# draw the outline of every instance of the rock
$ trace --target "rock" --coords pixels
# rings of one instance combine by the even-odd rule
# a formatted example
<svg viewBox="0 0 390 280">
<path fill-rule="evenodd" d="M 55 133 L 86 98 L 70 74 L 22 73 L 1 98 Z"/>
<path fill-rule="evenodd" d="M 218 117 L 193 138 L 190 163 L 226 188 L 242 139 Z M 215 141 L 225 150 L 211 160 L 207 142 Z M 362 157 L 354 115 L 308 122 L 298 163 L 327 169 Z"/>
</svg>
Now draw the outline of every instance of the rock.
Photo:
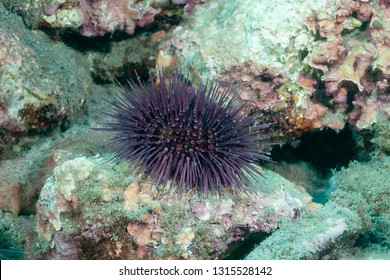
<svg viewBox="0 0 390 280">
<path fill-rule="evenodd" d="M 20 183 L 16 182 L 9 182 L 9 181 L 2 178 L 7 178 L 6 177 L 5 173 L 4 175 L 4 170 L 0 170 L 0 176 L 2 179 L 0 185 L 0 211 L 9 212 L 17 215 L 20 211 L 21 207 L 21 188 Z"/>
<path fill-rule="evenodd" d="M 265 178 L 258 178 L 257 194 L 238 193 L 219 197 L 212 196 L 206 197 L 193 193 L 183 193 L 181 198 L 164 190 L 153 187 L 148 181 L 141 178 L 129 176 L 127 164 L 115 165 L 97 157 L 92 158 L 80 157 L 62 163 L 54 169 L 54 175 L 47 180 L 41 192 L 37 207 L 37 239 L 54 245 L 42 258 L 49 258 L 53 256 L 64 255 L 61 248 L 74 248 L 75 254 L 67 252 L 67 255 L 83 259 L 168 259 L 172 258 L 201 259 L 217 258 L 231 243 L 242 239 L 245 232 L 272 232 L 282 220 L 296 219 L 302 211 L 313 205 L 309 196 L 295 188 L 293 184 L 270 171 L 264 171 Z M 58 245 L 52 240 L 63 240 L 67 245 Z"/>
<path fill-rule="evenodd" d="M 315 48 L 317 44 L 313 31 L 307 28 L 305 18 L 314 13 L 326 9 L 326 1 L 269 1 L 259 2 L 246 0 L 233 2 L 224 0 L 216 0 L 195 7 L 189 17 L 187 23 L 174 29 L 171 35 L 172 39 L 168 41 L 162 51 L 165 55 L 169 53 L 173 54 L 178 65 L 184 69 L 190 68 L 197 72 L 202 80 L 216 79 L 221 82 L 222 87 L 227 87 L 232 81 L 238 86 L 242 103 L 251 99 L 250 104 L 252 108 L 264 112 L 262 121 L 276 123 L 271 129 L 273 134 L 284 139 L 298 136 L 305 131 L 327 125 L 321 120 L 328 110 L 325 106 L 313 104 L 311 97 L 317 85 L 317 81 L 307 76 L 305 80 L 311 82 L 302 84 L 302 74 L 310 67 L 306 60 L 302 58 L 302 53 L 309 53 Z"/>
<path fill-rule="evenodd" d="M 386 92 L 388 81 L 388 64 L 387 60 L 389 47 L 387 21 L 389 10 L 381 1 L 321 1 L 283 0 L 258 2 L 247 0 L 241 1 L 215 0 L 195 7 L 186 22 L 174 30 L 162 51 L 165 56 L 171 55 L 183 69 L 190 68 L 199 73 L 202 80 L 215 79 L 221 81 L 223 87 L 233 82 L 238 85 L 242 101 L 251 100 L 250 106 L 265 113 L 263 117 L 266 121 L 276 122 L 272 133 L 285 138 L 297 137 L 303 132 L 324 127 L 341 130 L 348 122 L 358 129 L 372 129 L 372 125 L 377 121 L 378 113 L 389 115 L 390 107 Z M 367 31 L 362 30 L 367 24 Z"/>
<path fill-rule="evenodd" d="M 88 64 L 82 56 L 61 43 L 50 42 L 46 36 L 38 31 L 32 32 L 25 28 L 20 18 L 7 12 L 0 6 L 0 129 L 0 154 L 10 144 L 33 131 L 43 131 L 58 127 L 66 127 L 75 117 L 82 107 L 88 94 L 91 81 Z"/>
<path fill-rule="evenodd" d="M 177 9 L 175 6 L 171 5 L 169 0 L 159 0 L 155 1 L 145 0 L 141 1 L 127 0 L 120 1 L 112 0 L 88 1 L 45 0 L 27 1 L 14 1 L 4 0 L 4 4 L 9 10 L 16 11 L 23 15 L 23 19 L 29 27 L 34 28 L 40 27 L 62 29 L 70 29 L 88 37 L 97 36 L 103 36 L 118 31 L 123 31 L 130 35 L 132 35 L 137 27 L 144 27 L 149 25 L 154 22 L 154 18 L 164 10 Z"/>
<path fill-rule="evenodd" d="M 306 211 L 294 221 L 288 221 L 282 222 L 277 230 L 262 242 L 248 255 L 246 259 L 290 259 L 294 260 L 305 259 L 389 259 L 388 246 L 390 239 L 390 208 L 387 202 L 390 196 L 389 175 L 390 157 L 379 155 L 367 163 L 352 162 L 348 168 L 344 168 L 338 172 L 330 179 L 331 185 L 329 200 L 325 205 L 311 211 Z"/>
<path fill-rule="evenodd" d="M 121 77 L 128 79 L 136 76 L 136 73 L 142 77 L 148 76 L 148 69 L 151 69 L 155 67 L 160 42 L 166 38 L 165 31 L 158 31 L 149 35 L 135 36 L 126 40 L 110 43 L 111 52 L 102 52 L 90 51 L 87 56 L 92 63 L 92 75 L 95 81 L 110 83 L 116 78 Z"/>
<path fill-rule="evenodd" d="M 331 202 L 328 202 L 325 206 L 315 210 L 306 212 L 294 222 L 288 221 L 280 225 L 280 228 L 258 245 L 245 259 L 250 260 L 258 260 L 262 259 L 271 260 L 280 259 L 278 260 L 320 259 L 325 256 L 333 249 L 343 247 L 347 247 L 357 239 L 356 233 L 362 231 L 363 227 L 363 223 L 358 214 L 348 209 Z"/>
<path fill-rule="evenodd" d="M 28 253 L 25 249 L 25 245 L 27 237 L 32 235 L 33 230 L 34 220 L 34 216 L 17 216 L 14 214 L 9 213 L 5 213 L 0 210 L 0 259 L 4 260 L 11 259 L 23 259 L 23 254 L 28 255 Z"/>
<path fill-rule="evenodd" d="M 353 211 L 357 213 L 361 218 L 365 225 L 365 229 L 361 238 L 373 241 L 367 241 L 366 247 L 372 247 L 373 250 L 376 247 L 386 249 L 390 243 L 390 232 L 389 228 L 390 222 L 390 207 L 388 202 L 390 198 L 390 183 L 389 179 L 390 161 L 390 156 L 378 155 L 366 163 L 352 162 L 348 167 L 341 170 L 333 175 L 331 179 L 332 188 L 331 199 L 342 205 L 347 206 Z"/>
</svg>

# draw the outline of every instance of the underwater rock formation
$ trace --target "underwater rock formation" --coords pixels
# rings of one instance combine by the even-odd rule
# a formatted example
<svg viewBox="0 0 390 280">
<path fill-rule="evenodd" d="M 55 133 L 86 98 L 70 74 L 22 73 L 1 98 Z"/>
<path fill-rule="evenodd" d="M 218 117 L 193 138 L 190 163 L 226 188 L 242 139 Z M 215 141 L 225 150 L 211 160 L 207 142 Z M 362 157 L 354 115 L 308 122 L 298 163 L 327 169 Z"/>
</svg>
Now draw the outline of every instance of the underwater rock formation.
<svg viewBox="0 0 390 280">
<path fill-rule="evenodd" d="M 13 214 L 4 212 L 0 210 L 0 260 L 15 259 L 23 259 L 25 244 L 27 237 L 32 234 L 33 228 L 34 216 L 17 216 Z"/>
<path fill-rule="evenodd" d="M 135 36 L 126 40 L 111 43 L 110 46 L 111 52 L 100 52 L 92 51 L 88 52 L 88 57 L 92 64 L 92 75 L 95 81 L 106 83 L 111 83 L 115 77 L 125 77 L 129 80 L 137 74 L 142 77 L 149 75 L 148 70 L 154 68 L 155 66 L 158 53 L 158 47 L 161 41 L 165 39 L 166 35 L 165 31 L 161 30 L 149 35 Z"/>
<path fill-rule="evenodd" d="M 86 107 L 87 114 L 78 117 L 66 131 L 53 130 L 49 133 L 41 135 L 36 133 L 20 139 L 18 142 L 7 148 L 6 152 L 0 154 L 0 210 L 18 215 L 32 215 L 36 213 L 36 205 L 40 191 L 48 177 L 52 175 L 54 168 L 64 162 L 80 155 L 92 156 L 103 149 L 103 142 L 104 136 L 95 134 L 90 128 L 90 122 L 97 126 L 96 122 L 103 121 L 100 112 L 103 108 L 100 108 L 103 104 L 98 105 L 101 100 L 97 97 L 107 93 L 107 88 L 105 87 L 92 84 L 92 90 L 96 96 L 89 96 Z"/>
<path fill-rule="evenodd" d="M 372 259 L 390 259 L 389 249 L 390 245 L 390 207 L 388 202 L 390 197 L 390 156 L 381 153 L 388 144 L 390 139 L 379 131 L 376 137 L 380 139 L 377 150 L 375 155 L 368 163 L 351 162 L 348 167 L 334 173 L 330 180 L 329 201 L 323 206 L 319 207 L 314 211 L 307 211 L 294 221 L 286 221 L 281 223 L 276 231 L 262 242 L 248 255 L 246 259 Z"/>
<path fill-rule="evenodd" d="M 76 114 L 80 109 L 89 93 L 88 89 L 91 81 L 88 64 L 79 54 L 60 43 L 49 42 L 47 38 L 39 32 L 32 32 L 25 27 L 19 17 L 8 13 L 0 7 L 0 120 L 0 154 L 5 146 L 26 135 L 31 131 L 40 131 L 58 127 L 63 127 L 73 120 Z"/>
<path fill-rule="evenodd" d="M 39 25 L 47 25 L 51 27 L 65 27 L 80 30 L 80 33 L 85 36 L 102 36 L 117 30 L 122 30 L 129 34 L 133 34 L 136 26 L 143 27 L 153 22 L 155 15 L 159 12 L 147 1 L 124 1 L 107 0 L 103 1 L 57 1 L 55 6 L 52 2 L 47 4 L 44 9 L 44 14 Z"/>
<path fill-rule="evenodd" d="M 191 12 L 195 7 L 195 6 L 203 4 L 208 2 L 212 0 L 172 0 L 172 3 L 179 5 L 185 5 L 184 8 L 184 12 L 187 14 L 191 13 Z"/>
<path fill-rule="evenodd" d="M 372 141 L 377 147 L 380 153 L 382 153 L 386 155 L 390 155 L 390 117 L 379 115 L 378 120 L 378 121 L 375 126 L 374 133 L 375 131 L 375 136 L 372 140 Z"/>
<path fill-rule="evenodd" d="M 311 17 L 307 19 L 308 27 L 320 35 L 323 40 L 309 56 L 311 66 L 322 71 L 324 74 L 321 78 L 325 86 L 325 94 L 332 98 L 334 109 L 342 114 L 347 121 L 358 129 L 371 129 L 373 124 L 377 122 L 379 114 L 390 115 L 390 106 L 388 94 L 389 72 L 389 49 L 390 45 L 389 36 L 390 24 L 388 20 L 390 14 L 390 10 L 387 3 L 381 0 L 361 1 L 347 0 L 349 1 L 338 1 L 319 17 Z"/>
<path fill-rule="evenodd" d="M 260 101 L 259 107 L 266 108 L 273 105 L 265 102 L 273 102 L 272 94 L 274 87 L 289 79 L 286 78 L 297 76 L 298 72 L 304 65 L 299 62 L 298 52 L 308 47 L 313 39 L 311 33 L 302 22 L 305 15 L 309 13 L 313 7 L 324 8 L 325 1 L 320 1 L 315 5 L 306 1 L 263 1 L 259 2 L 249 1 L 234 1 L 216 0 L 197 7 L 191 15 L 187 24 L 179 27 L 174 30 L 172 46 L 178 56 L 179 64 L 186 66 L 191 65 L 201 73 L 202 78 L 218 77 L 224 81 L 237 81 L 243 88 L 243 98 L 247 99 L 251 96 L 257 96 Z M 301 38 L 291 46 L 291 38 Z M 294 47 L 289 53 L 285 52 L 288 47 Z"/>
<path fill-rule="evenodd" d="M 102 86 L 91 84 L 91 90 L 96 95 L 88 97 L 86 108 L 86 114 L 78 117 L 66 131 L 53 130 L 49 133 L 40 135 L 36 133 L 23 138 L 8 148 L 5 153 L 0 154 L 0 210 L 18 215 L 32 215 L 36 213 L 36 205 L 40 191 L 48 177 L 52 175 L 54 168 L 66 161 L 80 155 L 91 156 L 102 150 L 104 144 L 102 135 L 96 135 L 90 128 L 90 121 L 94 126 L 98 125 L 95 122 L 103 121 L 100 112 L 102 110 L 99 97 L 107 93 L 107 88 Z"/>
<path fill-rule="evenodd" d="M 0 210 L 18 215 L 22 213 L 25 214 L 35 214 L 36 208 L 36 204 L 40 191 L 46 180 L 51 174 L 54 167 L 73 156 L 71 152 L 76 152 L 75 147 L 69 147 L 68 140 L 62 141 L 47 141 L 47 143 L 37 143 L 26 152 L 23 153 L 23 156 L 18 155 L 13 158 L 0 161 Z M 81 139 L 73 146 L 83 146 Z"/>
<path fill-rule="evenodd" d="M 356 1 L 352 0 L 320 1 L 283 0 L 273 1 L 238 1 L 216 0 L 195 7 L 191 13 L 187 23 L 176 28 L 163 50 L 167 54 L 173 55 L 180 66 L 195 68 L 203 80 L 215 78 L 227 84 L 234 80 L 242 90 L 241 97 L 243 101 L 252 98 L 252 108 L 264 111 L 264 117 L 277 124 L 276 128 L 280 128 L 280 135 L 286 137 L 295 137 L 307 130 L 325 127 L 340 130 L 348 122 L 358 129 L 371 129 L 377 118 L 378 113 L 390 114 L 390 108 L 388 94 L 389 55 L 388 46 L 388 26 L 389 8 L 384 1 Z"/>
<path fill-rule="evenodd" d="M 358 232 L 362 232 L 363 226 L 363 222 L 357 213 L 334 203 L 328 202 L 325 206 L 313 211 L 306 212 L 294 222 L 288 221 L 280 225 L 278 230 L 258 245 L 246 258 L 248 260 L 282 260 L 319 259 L 323 258 L 327 259 L 332 250 L 350 246 L 356 240 Z"/>
<path fill-rule="evenodd" d="M 254 259 L 334 259 L 364 256 L 355 253 L 367 248 L 379 248 L 380 258 L 389 258 L 390 239 L 389 188 L 389 102 L 390 48 L 389 33 L 390 3 L 384 0 L 283 0 L 267 1 L 193 0 L 123 1 L 103 0 L 95 1 L 75 0 L 0 0 L 0 257 L 4 256 L 3 248 L 11 248 L 20 259 L 26 242 L 25 259 L 211 259 L 222 258 L 243 239 L 259 235 L 267 236 L 247 258 Z M 131 174 L 126 163 L 112 163 L 106 156 L 105 136 L 88 130 L 106 119 L 101 112 L 106 110 L 100 98 L 116 93 L 111 78 L 132 78 L 135 69 L 143 80 L 146 72 L 155 65 L 193 70 L 203 80 L 218 78 L 224 87 L 234 81 L 242 89 L 240 102 L 250 99 L 252 108 L 263 112 L 262 121 L 276 124 L 272 126 L 273 132 L 284 140 L 296 137 L 305 131 L 326 128 L 341 130 L 348 123 L 348 127 L 361 142 L 353 141 L 351 149 L 366 154 L 370 153 L 369 141 L 371 136 L 372 128 L 376 135 L 372 141 L 383 154 L 366 163 L 353 163 L 333 175 L 330 190 L 325 179 L 316 182 L 314 173 L 305 172 L 305 164 L 278 164 L 299 182 L 294 184 L 273 172 L 264 170 L 256 196 L 236 193 L 219 197 L 190 193 L 178 197 L 174 192 L 153 187 L 148 180 Z M 330 199 L 324 206 L 312 203 L 309 195 L 298 186 L 313 185 L 312 193 L 321 188 L 322 201 Z M 339 153 L 333 147 L 324 140 L 324 146 L 332 153 Z M 334 166 L 348 165 L 338 159 Z M 326 154 L 317 158 L 323 162 L 328 159 Z M 15 14 L 4 12 L 3 4 Z M 76 50 L 65 47 L 61 40 Z M 102 84 L 93 84 L 91 77 Z M 77 119 L 78 112 L 86 112 Z"/>
<path fill-rule="evenodd" d="M 32 1 L 20 0 L 16 1 L 12 0 L 4 0 L 6 7 L 10 10 L 15 11 L 23 16 L 25 23 L 32 28 L 46 28 L 69 29 L 79 32 L 85 37 L 102 36 L 118 31 L 123 31 L 131 36 L 137 27 L 144 27 L 149 25 L 154 22 L 154 17 L 165 9 L 179 8 L 171 5 L 170 0 L 160 0 L 156 1 L 114 0 L 87 1 L 83 0 L 74 1 L 66 0 L 38 0 Z"/>
<path fill-rule="evenodd" d="M 367 240 L 363 247 L 380 247 L 389 252 L 390 244 L 390 206 L 388 202 L 390 198 L 390 156 L 378 155 L 367 163 L 361 163 L 355 162 L 350 164 L 348 168 L 344 168 L 335 174 L 331 179 L 331 184 L 333 188 L 333 192 L 329 198 L 334 201 L 349 208 L 360 216 L 365 225 L 365 231 L 361 232 L 361 240 Z M 390 254 L 388 254 L 386 259 L 390 259 Z"/>
<path fill-rule="evenodd" d="M 101 158 L 90 158 L 80 157 L 65 162 L 54 169 L 54 174 L 47 181 L 41 192 L 37 207 L 37 221 L 35 241 L 28 244 L 55 244 L 51 247 L 46 245 L 47 251 L 38 256 L 33 246 L 27 249 L 29 254 L 37 258 L 64 259 L 72 258 L 79 259 L 203 259 L 216 258 L 227 249 L 229 244 L 241 240 L 246 232 L 260 232 L 269 233 L 276 228 L 282 220 L 296 219 L 302 211 L 315 207 L 306 193 L 298 190 L 294 185 L 269 170 L 264 172 L 266 179 L 260 178 L 257 187 L 259 193 L 248 195 L 240 193 L 224 197 L 201 197 L 194 193 L 185 193 L 180 197 L 157 189 L 148 182 L 128 175 L 126 164 L 114 165 Z"/>
<path fill-rule="evenodd" d="M 304 55 L 315 47 L 315 38 L 312 31 L 305 26 L 304 19 L 315 11 L 326 10 L 326 1 L 236 1 L 216 0 L 196 7 L 191 13 L 187 24 L 178 27 L 173 31 L 172 38 L 165 46 L 164 51 L 176 55 L 179 66 L 195 68 L 203 80 L 215 78 L 227 85 L 233 81 L 242 89 L 240 97 L 243 101 L 254 98 L 251 103 L 254 108 L 266 112 L 263 118 L 268 118 L 269 122 L 276 122 L 282 127 L 281 132 L 284 136 L 313 128 L 315 119 L 323 115 L 327 108 L 321 105 L 315 105 L 310 99 L 315 83 L 306 78 L 309 89 L 299 84 L 300 73 L 309 67 Z"/>
<path fill-rule="evenodd" d="M 16 181 L 9 180 L 8 175 L 7 177 L 8 170 L 0 166 L 0 178 L 3 178 L 0 182 L 0 211 L 9 212 L 15 214 L 19 214 L 21 207 L 21 186 L 20 182 Z"/>
</svg>

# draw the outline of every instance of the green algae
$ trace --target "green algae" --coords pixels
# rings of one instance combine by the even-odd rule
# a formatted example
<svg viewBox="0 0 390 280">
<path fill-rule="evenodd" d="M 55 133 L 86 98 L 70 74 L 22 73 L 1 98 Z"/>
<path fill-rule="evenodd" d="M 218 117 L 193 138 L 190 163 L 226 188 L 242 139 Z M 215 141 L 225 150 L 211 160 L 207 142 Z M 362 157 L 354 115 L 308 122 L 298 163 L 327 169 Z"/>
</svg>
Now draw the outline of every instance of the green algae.
<svg viewBox="0 0 390 280">
<path fill-rule="evenodd" d="M 361 229 L 361 221 L 359 216 L 353 212 L 332 202 L 328 202 L 325 206 L 315 211 L 305 211 L 297 220 L 293 221 L 285 220 L 273 234 L 258 245 L 246 258 L 248 260 L 271 260 L 282 259 L 287 260 L 310 259 L 316 259 L 321 258 L 324 253 L 323 248 L 328 246 L 330 251 L 332 243 L 337 242 L 339 247 L 348 246 L 351 239 L 353 240 L 355 233 Z"/>
<path fill-rule="evenodd" d="M 367 229 L 361 237 L 366 240 L 364 246 L 381 245 L 390 248 L 390 206 L 389 202 L 390 194 L 390 156 L 377 156 L 367 163 L 351 162 L 349 167 L 341 170 L 332 177 L 332 183 L 337 191 L 331 194 L 331 198 L 339 203 L 343 203 L 356 212 L 366 221 Z"/>
<path fill-rule="evenodd" d="M 379 115 L 377 121 L 374 128 L 374 132 L 375 134 L 373 139 L 372 140 L 373 143 L 377 145 L 379 152 L 381 152 L 387 155 L 390 155 L 390 117 L 388 116 L 383 115 Z"/>
</svg>

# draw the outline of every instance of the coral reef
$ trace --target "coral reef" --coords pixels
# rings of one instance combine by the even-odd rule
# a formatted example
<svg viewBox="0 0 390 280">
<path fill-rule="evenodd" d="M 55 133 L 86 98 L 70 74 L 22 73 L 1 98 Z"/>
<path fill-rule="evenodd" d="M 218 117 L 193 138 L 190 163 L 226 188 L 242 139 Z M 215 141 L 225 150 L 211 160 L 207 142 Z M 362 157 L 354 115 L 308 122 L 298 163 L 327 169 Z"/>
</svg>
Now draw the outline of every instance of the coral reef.
<svg viewBox="0 0 390 280">
<path fill-rule="evenodd" d="M 75 116 L 82 106 L 89 92 L 89 87 L 91 80 L 88 70 L 88 63 L 79 54 L 60 43 L 51 42 L 40 32 L 32 32 L 26 29 L 18 16 L 7 13 L 0 5 L 0 118 L 0 154 L 7 145 L 32 131 L 47 130 L 54 127 L 65 127 Z M 68 79 L 63 79 L 64 75 Z"/>
<path fill-rule="evenodd" d="M 245 232 L 261 232 L 269 233 L 276 228 L 280 221 L 287 219 L 296 219 L 303 210 L 315 207 L 308 195 L 294 188 L 294 185 L 272 172 L 266 170 L 264 175 L 267 179 L 259 178 L 261 185 L 258 195 L 235 194 L 234 196 L 201 198 L 193 193 L 183 193 L 181 198 L 157 189 L 148 182 L 128 175 L 126 164 L 114 165 L 101 158 L 90 158 L 80 157 L 65 162 L 54 169 L 54 175 L 47 180 L 41 192 L 37 207 L 37 234 L 32 244 L 53 244 L 48 249 L 40 258 L 63 259 L 73 258 L 82 259 L 178 259 L 202 259 L 217 258 L 231 243 L 242 239 Z M 34 246 L 27 249 L 30 255 L 37 257 Z"/>
</svg>

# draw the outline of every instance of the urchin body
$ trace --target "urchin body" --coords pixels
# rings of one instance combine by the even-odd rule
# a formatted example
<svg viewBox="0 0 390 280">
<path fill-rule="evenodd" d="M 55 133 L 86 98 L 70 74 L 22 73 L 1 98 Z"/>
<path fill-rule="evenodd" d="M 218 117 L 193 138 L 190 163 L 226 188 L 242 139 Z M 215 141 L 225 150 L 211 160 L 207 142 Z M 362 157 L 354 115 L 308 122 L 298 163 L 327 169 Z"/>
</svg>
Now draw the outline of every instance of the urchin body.
<svg viewBox="0 0 390 280">
<path fill-rule="evenodd" d="M 248 116 L 244 111 L 246 104 L 238 105 L 236 93 L 232 87 L 221 90 L 218 83 L 202 86 L 189 85 L 184 77 L 175 72 L 167 75 L 160 75 L 160 83 L 156 84 L 151 78 L 148 83 L 143 84 L 140 80 L 129 82 L 129 91 L 120 85 L 118 89 L 119 93 L 115 101 L 109 101 L 113 108 L 111 112 L 103 113 L 113 118 L 113 122 L 104 124 L 99 130 L 110 131 L 114 133 L 110 141 L 115 154 L 115 158 L 129 160 L 134 164 L 135 169 L 151 177 L 156 185 L 169 185 L 180 193 L 185 189 L 196 189 L 207 195 L 210 192 L 220 192 L 225 190 L 244 189 L 244 185 L 251 185 L 246 174 L 260 173 L 254 165 L 261 160 L 269 160 L 262 148 L 266 146 L 266 137 L 260 133 L 268 124 L 255 124 L 256 115 Z"/>
</svg>

